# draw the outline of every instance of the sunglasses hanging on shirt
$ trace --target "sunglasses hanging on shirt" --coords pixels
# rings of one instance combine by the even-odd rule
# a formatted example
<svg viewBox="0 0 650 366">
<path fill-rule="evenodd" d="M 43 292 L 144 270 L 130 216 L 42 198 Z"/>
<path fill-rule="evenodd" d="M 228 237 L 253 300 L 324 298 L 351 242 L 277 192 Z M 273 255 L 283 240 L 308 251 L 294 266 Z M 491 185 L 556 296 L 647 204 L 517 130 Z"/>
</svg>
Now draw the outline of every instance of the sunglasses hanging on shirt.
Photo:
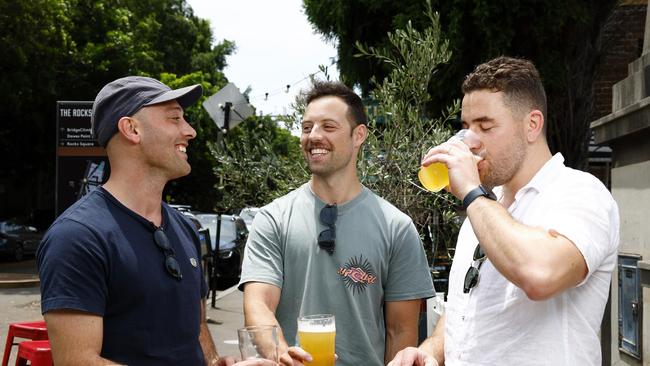
<svg viewBox="0 0 650 366">
<path fill-rule="evenodd" d="M 336 232 L 335 231 L 335 223 L 337 219 L 337 208 L 336 204 L 331 205 L 327 204 L 321 209 L 320 214 L 320 218 L 321 222 L 327 226 L 328 228 L 320 232 L 318 236 L 318 244 L 320 248 L 326 250 L 330 255 L 333 254 L 335 247 Z"/>
<path fill-rule="evenodd" d="M 161 227 L 157 227 L 153 233 L 154 241 L 158 248 L 162 251 L 165 256 L 165 260 L 164 264 L 167 271 L 170 275 L 178 280 L 182 280 L 182 276 L 179 264 L 175 257 L 175 252 L 171 245 L 167 236 Z"/>
<path fill-rule="evenodd" d="M 486 258 L 486 256 L 479 243 L 476 247 L 473 256 L 473 261 L 466 274 L 464 281 L 464 285 L 463 292 L 468 294 L 470 290 L 478 284 L 479 276 L 479 270 Z"/>
</svg>

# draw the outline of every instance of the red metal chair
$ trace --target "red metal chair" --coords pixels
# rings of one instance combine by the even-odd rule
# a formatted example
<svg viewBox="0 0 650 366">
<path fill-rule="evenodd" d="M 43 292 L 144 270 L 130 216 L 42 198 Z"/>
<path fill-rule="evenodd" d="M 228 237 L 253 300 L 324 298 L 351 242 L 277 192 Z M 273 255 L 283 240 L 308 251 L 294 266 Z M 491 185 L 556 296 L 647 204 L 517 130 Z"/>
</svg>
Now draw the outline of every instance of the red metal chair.
<svg viewBox="0 0 650 366">
<path fill-rule="evenodd" d="M 28 322 L 21 322 L 11 323 L 9 326 L 2 363 L 2 366 L 7 366 L 12 347 L 13 345 L 17 345 L 19 343 L 14 343 L 14 337 L 23 338 L 33 340 L 47 340 L 48 338 L 45 321 L 32 321 Z"/>
<path fill-rule="evenodd" d="M 15 366 L 26 366 L 28 361 L 30 362 L 30 366 L 52 366 L 53 364 L 49 340 L 38 340 L 34 341 L 24 341 L 19 344 L 18 349 L 18 353 Z"/>
</svg>

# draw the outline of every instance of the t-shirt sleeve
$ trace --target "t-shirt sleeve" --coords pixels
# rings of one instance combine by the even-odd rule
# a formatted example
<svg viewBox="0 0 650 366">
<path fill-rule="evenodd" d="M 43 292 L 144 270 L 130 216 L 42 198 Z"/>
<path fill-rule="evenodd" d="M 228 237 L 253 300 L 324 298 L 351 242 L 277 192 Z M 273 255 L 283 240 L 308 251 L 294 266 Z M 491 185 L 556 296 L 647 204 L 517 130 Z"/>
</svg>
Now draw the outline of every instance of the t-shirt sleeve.
<svg viewBox="0 0 650 366">
<path fill-rule="evenodd" d="M 409 220 L 408 225 L 403 225 L 401 230 L 395 232 L 395 239 L 392 245 L 391 256 L 389 262 L 389 267 L 388 280 L 385 289 L 385 301 L 391 301 L 410 300 L 414 299 L 427 298 L 434 296 L 435 292 L 424 249 L 414 224 Z"/>
<path fill-rule="evenodd" d="M 196 226 L 189 218 L 183 215 L 171 208 L 169 208 L 170 212 L 170 215 L 172 215 L 182 223 L 181 228 L 188 232 L 188 237 L 191 238 L 195 253 L 195 256 L 200 262 L 202 257 L 201 252 L 201 246 L 202 242 L 200 238 L 200 235 Z M 209 290 L 205 275 L 203 271 L 203 266 L 199 265 L 198 269 L 200 273 L 200 292 L 201 298 L 207 298 L 209 294 Z"/>
<path fill-rule="evenodd" d="M 41 291 L 41 303 L 42 313 L 59 309 L 73 309 L 87 312 L 103 316 L 108 293 L 106 275 L 108 267 L 106 253 L 99 238 L 83 224 L 69 220 L 63 220 L 52 226 L 46 234 L 40 246 L 37 254 Z"/>
<path fill-rule="evenodd" d="M 205 275 L 203 271 L 203 266 L 199 264 L 198 269 L 200 273 L 200 290 L 201 298 L 207 298 L 209 294 L 209 290 Z M 196 257 L 201 261 L 202 256 L 201 255 L 201 242 L 198 231 L 194 226 L 190 226 L 192 229 L 192 236 L 194 247 L 196 251 Z"/>
<path fill-rule="evenodd" d="M 619 219 L 617 205 L 605 188 L 595 184 L 581 184 L 564 196 L 553 205 L 553 210 L 544 215 L 543 226 L 546 230 L 553 229 L 573 242 L 583 256 L 588 267 L 588 274 L 580 285 L 588 279 L 617 248 L 618 243 Z"/>
<path fill-rule="evenodd" d="M 281 231 L 277 215 L 274 215 L 268 207 L 265 207 L 255 216 L 251 232 L 249 236 L 245 250 L 239 289 L 243 291 L 243 285 L 248 282 L 262 282 L 274 285 L 282 289 L 283 282 L 283 258 L 281 238 Z"/>
</svg>

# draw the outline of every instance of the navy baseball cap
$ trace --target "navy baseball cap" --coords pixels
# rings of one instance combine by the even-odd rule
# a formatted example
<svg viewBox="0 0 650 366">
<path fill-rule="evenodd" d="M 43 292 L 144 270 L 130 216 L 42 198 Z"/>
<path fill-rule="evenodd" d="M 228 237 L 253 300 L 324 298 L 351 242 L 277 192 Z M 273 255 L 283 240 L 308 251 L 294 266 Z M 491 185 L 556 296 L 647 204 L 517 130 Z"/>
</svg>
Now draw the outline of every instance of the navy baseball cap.
<svg viewBox="0 0 650 366">
<path fill-rule="evenodd" d="M 121 117 L 131 117 L 143 107 L 176 100 L 184 110 L 199 100 L 202 94 L 202 87 L 198 84 L 174 90 L 156 79 L 139 76 L 128 76 L 111 82 L 103 87 L 97 95 L 94 102 L 91 120 L 91 126 L 94 136 L 101 146 L 105 147 L 118 130 L 117 124 Z"/>
</svg>

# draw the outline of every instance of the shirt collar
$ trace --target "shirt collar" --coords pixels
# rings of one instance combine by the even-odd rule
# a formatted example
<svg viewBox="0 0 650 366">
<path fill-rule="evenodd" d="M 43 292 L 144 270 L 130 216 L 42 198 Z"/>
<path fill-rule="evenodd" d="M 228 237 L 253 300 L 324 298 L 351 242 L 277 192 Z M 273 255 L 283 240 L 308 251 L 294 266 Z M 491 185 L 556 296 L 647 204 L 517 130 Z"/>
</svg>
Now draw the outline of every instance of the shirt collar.
<svg viewBox="0 0 650 366">
<path fill-rule="evenodd" d="M 558 152 L 552 158 L 548 160 L 526 185 L 519 189 L 515 195 L 515 201 L 516 201 L 527 192 L 533 190 L 537 192 L 542 191 L 544 187 L 554 181 L 557 175 L 564 166 L 564 158 L 562 154 Z M 503 187 L 500 186 L 493 189 L 498 198 L 501 199 L 503 192 Z"/>
<path fill-rule="evenodd" d="M 545 163 L 542 167 L 535 175 L 520 191 L 524 189 L 536 189 L 537 191 L 541 191 L 543 187 L 547 185 L 554 180 L 557 175 L 564 166 L 564 158 L 562 154 L 558 152 L 551 159 Z"/>
<path fill-rule="evenodd" d="M 337 204 L 338 214 L 339 216 L 345 213 L 350 210 L 364 200 L 369 194 L 370 190 L 362 184 L 361 187 L 361 192 L 352 199 L 342 204 Z M 310 182 L 306 182 L 303 186 L 306 186 L 306 190 L 316 203 L 317 208 L 320 209 L 326 205 L 327 203 L 321 200 L 312 190 Z"/>
</svg>

